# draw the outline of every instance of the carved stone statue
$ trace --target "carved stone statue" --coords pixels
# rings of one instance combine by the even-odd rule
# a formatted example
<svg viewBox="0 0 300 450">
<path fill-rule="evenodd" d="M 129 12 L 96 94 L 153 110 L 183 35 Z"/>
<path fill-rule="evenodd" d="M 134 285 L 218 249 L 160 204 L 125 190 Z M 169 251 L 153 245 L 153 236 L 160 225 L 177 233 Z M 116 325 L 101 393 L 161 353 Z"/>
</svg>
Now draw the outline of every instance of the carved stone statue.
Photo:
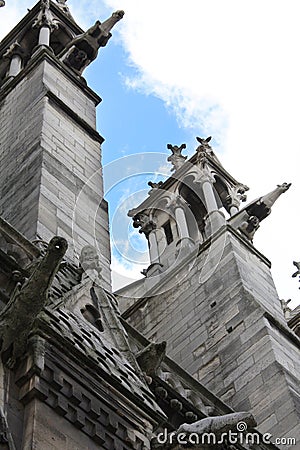
<svg viewBox="0 0 300 450">
<path fill-rule="evenodd" d="M 159 367 L 165 355 L 166 351 L 166 342 L 164 341 L 158 344 L 151 343 L 135 356 L 141 368 L 144 373 L 149 376 L 154 375 L 156 371 Z"/>
<path fill-rule="evenodd" d="M 33 327 L 34 321 L 47 303 L 49 290 L 53 280 L 58 270 L 63 257 L 67 249 L 67 242 L 64 238 L 55 236 L 50 242 L 45 255 L 39 262 L 29 278 L 21 288 L 16 290 L 7 304 L 0 314 L 0 351 L 3 361 L 9 368 L 13 368 L 18 358 L 25 353 L 28 337 Z"/>
<path fill-rule="evenodd" d="M 255 233 L 259 227 L 260 226 L 259 223 L 260 223 L 259 219 L 255 216 L 250 216 L 247 221 L 244 222 L 240 225 L 239 230 L 252 242 L 253 242 L 253 238 Z"/>
<path fill-rule="evenodd" d="M 172 163 L 173 167 L 170 171 L 175 171 L 179 169 L 184 163 L 188 156 L 184 156 L 181 154 L 182 150 L 186 148 L 186 144 L 181 144 L 180 146 L 168 144 L 167 148 L 172 151 L 172 155 L 167 158 L 167 162 L 168 161 Z"/>
<path fill-rule="evenodd" d="M 110 31 L 113 27 L 124 15 L 124 11 L 119 10 L 113 13 L 111 17 L 102 23 L 98 21 L 84 33 L 74 38 L 67 47 L 62 57 L 63 62 L 74 70 L 80 75 L 81 75 L 84 69 L 97 57 L 99 48 L 105 46 L 112 35 Z"/>
<path fill-rule="evenodd" d="M 95 247 L 88 245 L 84 247 L 83 247 L 81 251 L 80 259 L 80 263 L 83 270 L 84 270 L 83 279 L 89 278 L 93 280 L 94 281 L 99 278 L 102 269 L 99 264 L 99 256 Z"/>
<path fill-rule="evenodd" d="M 202 151 L 207 152 L 209 152 L 213 150 L 209 144 L 210 140 L 211 142 L 212 137 L 210 136 L 206 138 L 204 138 L 196 137 L 196 139 L 200 144 L 200 146 L 195 150 L 198 152 Z"/>
<path fill-rule="evenodd" d="M 292 276 L 293 278 L 299 275 L 300 277 L 300 262 L 293 261 L 293 265 L 297 268 L 297 270 L 295 273 L 294 272 Z"/>
<path fill-rule="evenodd" d="M 196 140 L 201 144 L 197 147 L 196 151 L 198 155 L 198 161 L 202 159 L 207 155 L 209 155 L 216 162 L 222 167 L 222 165 L 220 161 L 217 157 L 209 143 L 211 141 L 212 137 L 210 136 L 206 138 L 196 137 Z"/>
</svg>

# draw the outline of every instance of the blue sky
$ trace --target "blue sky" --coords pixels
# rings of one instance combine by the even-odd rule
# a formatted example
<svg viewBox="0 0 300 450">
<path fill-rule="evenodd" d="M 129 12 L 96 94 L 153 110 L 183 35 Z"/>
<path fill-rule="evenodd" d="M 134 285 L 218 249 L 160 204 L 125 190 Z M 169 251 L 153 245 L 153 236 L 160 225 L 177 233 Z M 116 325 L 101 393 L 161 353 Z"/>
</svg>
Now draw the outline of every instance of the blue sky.
<svg viewBox="0 0 300 450">
<path fill-rule="evenodd" d="M 242 1 L 238 0 L 189 0 L 184 3 L 178 0 L 102 0 L 69 0 L 68 4 L 74 16 L 83 28 L 88 28 L 96 19 L 105 20 L 115 9 L 125 9 L 125 18 L 113 29 L 113 37 L 85 73 L 88 83 L 104 99 L 98 108 L 97 129 L 106 139 L 103 145 L 103 161 L 106 174 L 118 167 L 120 182 L 117 187 L 109 187 L 107 194 L 111 207 L 111 221 L 117 232 L 119 224 L 115 211 L 124 213 L 129 202 L 135 202 L 148 191 L 147 181 L 156 176 L 157 171 L 166 174 L 167 143 L 177 144 L 186 143 L 188 154 L 192 154 L 196 146 L 195 136 L 214 136 L 213 145 L 225 168 L 239 180 L 249 186 L 248 201 L 263 195 L 285 181 L 293 183 L 291 189 L 279 199 L 270 216 L 262 224 L 255 238 L 255 246 L 272 261 L 274 278 L 281 298 L 292 298 L 297 305 L 300 298 L 297 281 L 291 278 L 294 268 L 291 261 L 300 259 L 300 249 L 298 244 L 300 143 L 299 139 L 300 97 L 300 66 L 297 59 L 300 37 L 298 0 L 263 0 Z M 5 8 L 1 8 L 0 13 L 5 19 L 1 24 L 1 38 L 18 21 L 35 2 L 28 0 L 7 0 Z M 145 249 L 133 236 L 128 222 L 124 226 L 138 252 L 139 264 L 123 263 L 119 255 L 124 249 L 117 248 L 114 252 L 114 262 L 116 270 L 131 277 L 139 272 Z M 124 181 L 129 163 L 146 176 L 132 176 Z M 148 152 L 157 153 L 157 162 L 151 157 L 147 160 Z M 140 155 L 130 160 L 119 159 L 128 155 Z"/>
</svg>

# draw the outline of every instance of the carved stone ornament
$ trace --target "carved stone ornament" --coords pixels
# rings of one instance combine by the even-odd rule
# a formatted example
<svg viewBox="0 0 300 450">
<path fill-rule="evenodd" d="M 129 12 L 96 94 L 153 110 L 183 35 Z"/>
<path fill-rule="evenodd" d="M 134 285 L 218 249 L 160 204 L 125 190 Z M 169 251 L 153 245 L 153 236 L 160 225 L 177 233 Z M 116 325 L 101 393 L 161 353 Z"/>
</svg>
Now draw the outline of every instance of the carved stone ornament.
<svg viewBox="0 0 300 450">
<path fill-rule="evenodd" d="M 154 375 L 162 362 L 166 352 L 166 342 L 164 341 L 160 343 L 151 343 L 137 354 L 136 358 L 142 370 L 146 375 L 150 376 Z"/>
<path fill-rule="evenodd" d="M 166 205 L 166 208 L 168 208 L 173 212 L 174 212 L 176 208 L 180 208 L 184 209 L 188 207 L 189 206 L 185 199 L 179 194 L 174 193 L 170 193 L 169 196 L 168 201 Z"/>
<path fill-rule="evenodd" d="M 255 216 L 250 216 L 247 221 L 244 222 L 240 225 L 239 230 L 252 242 L 253 242 L 253 238 L 255 233 L 259 227 L 260 226 L 259 223 L 260 223 L 259 219 Z"/>
<path fill-rule="evenodd" d="M 3 55 L 3 58 L 11 59 L 14 55 L 24 56 L 25 53 L 24 50 L 20 44 L 16 41 L 15 42 L 10 45 L 10 46 Z"/>
<path fill-rule="evenodd" d="M 140 227 L 139 233 L 145 233 L 146 237 L 147 236 L 151 233 L 150 232 L 156 229 L 156 225 L 154 221 L 152 221 L 146 213 L 139 213 L 133 217 L 133 226 L 134 228 L 138 228 Z"/>
<path fill-rule="evenodd" d="M 212 137 L 210 136 L 206 138 L 196 137 L 196 139 L 200 144 L 196 150 L 198 152 L 208 152 L 208 153 L 212 151 L 212 149 L 209 143 L 211 141 Z"/>
<path fill-rule="evenodd" d="M 90 278 L 95 281 L 97 279 L 98 279 L 102 269 L 99 264 L 99 256 L 95 247 L 88 245 L 84 247 L 81 249 L 80 262 L 82 268 L 84 272 L 82 279 Z"/>
<path fill-rule="evenodd" d="M 245 202 L 247 199 L 247 195 L 244 193 L 250 189 L 246 185 L 240 184 L 230 189 L 228 199 L 227 199 L 229 208 L 230 207 L 234 207 L 239 208 L 241 202 Z"/>
<path fill-rule="evenodd" d="M 67 249 L 67 242 L 64 238 L 56 236 L 50 241 L 45 255 L 39 262 L 29 278 L 21 288 L 15 290 L 11 298 L 0 314 L 0 350 L 3 362 L 10 368 L 14 367 L 18 358 L 22 356 L 26 350 L 28 336 L 33 328 L 34 322 L 37 317 L 47 303 L 49 290 L 65 253 Z"/>
<path fill-rule="evenodd" d="M 181 168 L 182 166 L 185 162 L 188 156 L 184 156 L 181 154 L 182 150 L 186 148 L 186 144 L 181 144 L 180 146 L 168 144 L 167 148 L 172 151 L 172 155 L 167 158 L 167 162 L 168 161 L 172 163 L 173 167 L 170 171 L 175 171 Z"/>
<path fill-rule="evenodd" d="M 55 20 L 50 10 L 50 0 L 42 0 L 41 5 L 40 11 L 37 17 L 32 26 L 34 28 L 48 27 L 52 30 L 58 28 L 59 21 Z"/>
<path fill-rule="evenodd" d="M 113 13 L 111 17 L 102 23 L 98 21 L 84 33 L 74 38 L 68 45 L 65 53 L 62 58 L 63 62 L 81 75 L 84 69 L 97 57 L 99 48 L 105 46 L 112 35 L 110 31 L 113 27 L 124 15 L 124 11 L 119 10 Z"/>
<path fill-rule="evenodd" d="M 68 6 L 66 4 L 67 0 L 56 0 L 56 2 L 58 6 L 67 16 L 72 17 L 69 10 Z"/>
<path fill-rule="evenodd" d="M 151 190 L 147 193 L 150 195 L 152 194 L 162 187 L 163 183 L 162 181 L 156 182 L 158 183 L 149 181 L 148 184 L 151 188 Z"/>
</svg>

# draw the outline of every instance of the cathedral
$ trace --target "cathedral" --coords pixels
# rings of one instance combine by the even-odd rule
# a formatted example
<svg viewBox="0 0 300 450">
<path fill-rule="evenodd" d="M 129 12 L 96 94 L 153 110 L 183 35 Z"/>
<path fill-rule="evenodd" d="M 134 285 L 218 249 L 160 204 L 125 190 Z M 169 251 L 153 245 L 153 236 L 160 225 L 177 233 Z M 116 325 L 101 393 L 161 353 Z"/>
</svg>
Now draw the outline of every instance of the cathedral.
<svg viewBox="0 0 300 450">
<path fill-rule="evenodd" d="M 143 272 L 143 278 L 113 293 L 111 285 L 111 258 L 108 207 L 104 194 L 101 159 L 101 145 L 104 139 L 96 129 L 96 108 L 102 99 L 88 86 L 83 72 L 97 58 L 99 49 L 107 45 L 124 12 L 116 11 L 106 20 L 98 20 L 86 32 L 76 24 L 65 0 L 39 0 L 0 43 L 0 430 L 0 450 L 146 450 L 155 449 L 300 450 L 300 307 L 292 310 L 278 296 L 270 271 L 271 263 L 255 246 L 255 234 L 261 224 L 272 212 L 279 197 L 287 192 L 291 184 L 282 183 L 252 202 L 247 200 L 248 187 L 233 176 L 217 157 L 210 137 L 195 137 L 195 153 L 188 159 L 184 145 L 168 145 L 172 175 L 165 181 L 149 182 L 149 195 L 139 204 L 133 204 L 128 214 L 137 233 L 143 234 L 148 245 L 150 265 Z M 294 277 L 300 275 L 299 262 Z"/>
</svg>

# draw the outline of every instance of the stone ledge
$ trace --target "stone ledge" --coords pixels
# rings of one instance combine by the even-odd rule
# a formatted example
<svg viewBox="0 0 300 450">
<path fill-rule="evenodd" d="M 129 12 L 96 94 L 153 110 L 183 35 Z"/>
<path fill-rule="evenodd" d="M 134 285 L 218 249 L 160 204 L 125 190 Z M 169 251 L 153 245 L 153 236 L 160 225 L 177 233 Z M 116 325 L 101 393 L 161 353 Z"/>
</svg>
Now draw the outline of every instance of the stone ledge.
<svg viewBox="0 0 300 450">
<path fill-rule="evenodd" d="M 52 53 L 50 49 L 43 47 L 34 54 L 29 62 L 25 68 L 21 70 L 19 74 L 8 82 L 4 82 L 4 83 L 0 89 L 0 102 L 13 90 L 18 83 L 22 80 L 32 71 L 43 61 L 47 61 L 58 69 L 65 75 L 85 93 L 95 104 L 96 107 L 102 100 L 92 89 L 87 86 L 85 80 L 82 78 L 76 77 L 76 75 Z"/>
</svg>

